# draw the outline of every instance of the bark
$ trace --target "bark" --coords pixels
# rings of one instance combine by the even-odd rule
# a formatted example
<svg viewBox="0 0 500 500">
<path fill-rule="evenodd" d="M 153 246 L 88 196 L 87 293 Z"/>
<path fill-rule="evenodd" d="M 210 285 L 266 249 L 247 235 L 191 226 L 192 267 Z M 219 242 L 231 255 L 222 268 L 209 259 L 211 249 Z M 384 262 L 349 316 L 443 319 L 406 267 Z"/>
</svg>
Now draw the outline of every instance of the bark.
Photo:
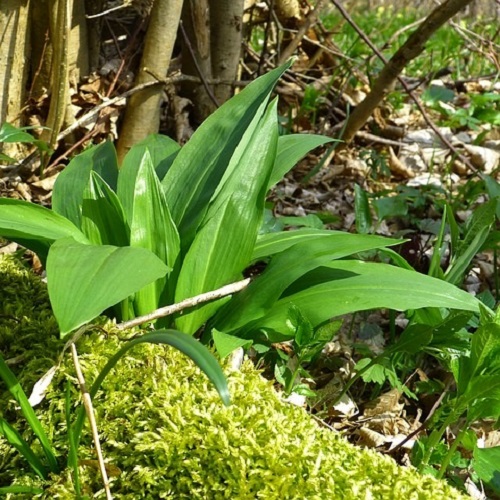
<svg viewBox="0 0 500 500">
<path fill-rule="evenodd" d="M 183 94 L 192 101 L 194 108 L 194 119 L 200 123 L 216 109 L 213 93 L 213 87 L 207 83 L 212 77 L 212 69 L 210 45 L 210 13 L 208 0 L 185 0 L 182 14 L 183 30 L 182 68 L 183 74 L 199 77 L 203 83 L 186 82 L 183 86 Z"/>
<path fill-rule="evenodd" d="M 442 25 L 474 0 L 447 0 L 438 6 L 434 10 L 397 51 L 384 67 L 372 87 L 371 91 L 367 96 L 356 108 L 348 120 L 342 138 L 345 143 L 350 143 L 359 129 L 366 123 L 374 110 L 384 98 L 392 89 L 399 75 L 408 63 L 424 51 L 426 42 Z M 337 1 L 333 2 L 338 5 Z"/>
<path fill-rule="evenodd" d="M 210 0 L 210 25 L 211 47 L 212 67 L 213 77 L 224 82 L 214 86 L 214 94 L 218 102 L 221 104 L 229 99 L 232 95 L 233 90 L 230 83 L 236 79 L 241 51 L 242 37 L 242 21 L 244 5 L 244 0 Z"/>
<path fill-rule="evenodd" d="M 29 18 L 29 0 L 1 0 L 0 7 L 0 125 L 6 121 L 16 125 L 20 124 L 20 111 L 25 99 L 24 91 L 28 66 L 24 63 L 29 57 L 29 32 L 28 28 Z"/>
<path fill-rule="evenodd" d="M 145 45 L 140 68 L 135 83 L 139 84 L 154 80 L 154 77 L 144 70 L 149 69 L 152 73 L 162 77 L 166 75 L 170 62 L 181 14 L 183 0 L 155 0 L 151 13 L 148 30 L 145 39 Z M 128 151 L 133 145 L 152 133 L 157 133 L 159 128 L 160 106 L 163 88 L 154 86 L 132 96 L 127 105 L 125 116 L 117 146 L 118 156 L 120 162 Z"/>
<path fill-rule="evenodd" d="M 69 44 L 71 21 L 71 15 L 73 7 L 73 0 L 52 0 L 50 7 L 50 40 L 52 48 L 50 102 L 50 106 L 46 124 L 48 129 L 43 131 L 41 136 L 42 140 L 47 141 L 51 147 L 55 147 L 57 141 L 57 137 L 64 123 L 69 102 Z"/>
</svg>

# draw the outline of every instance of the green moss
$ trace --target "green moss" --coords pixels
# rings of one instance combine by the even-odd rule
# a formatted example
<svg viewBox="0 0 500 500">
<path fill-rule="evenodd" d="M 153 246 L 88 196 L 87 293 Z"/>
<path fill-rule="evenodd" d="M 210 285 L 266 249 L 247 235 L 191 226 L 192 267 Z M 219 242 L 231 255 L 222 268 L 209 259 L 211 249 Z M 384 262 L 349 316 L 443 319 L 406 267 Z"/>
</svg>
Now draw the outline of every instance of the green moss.
<svg viewBox="0 0 500 500">
<path fill-rule="evenodd" d="M 351 445 L 337 433 L 321 428 L 301 409 L 282 402 L 269 383 L 247 362 L 240 371 L 227 372 L 233 404 L 226 409 L 209 382 L 192 363 L 175 350 L 161 346 L 140 345 L 134 348 L 110 374 L 94 401 L 105 460 L 111 466 L 120 470 L 120 474 L 112 479 L 111 489 L 116 499 L 164 498 L 189 499 L 279 499 L 374 498 L 445 499 L 462 498 L 460 494 L 443 482 L 418 475 L 414 470 L 400 467 L 390 458 L 369 450 L 361 450 Z M 79 396 L 69 356 L 57 376 L 39 415 L 52 436 L 63 463 L 67 447 L 64 413 L 63 387 L 68 376 L 73 383 L 75 406 Z M 53 360 L 57 343 L 54 339 L 53 321 L 45 311 L 46 305 L 30 308 L 29 293 L 17 299 L 28 301 L 27 309 L 17 309 L 19 317 L 32 316 L 33 325 L 27 319 L 23 326 L 29 334 L 44 317 L 48 325 L 43 329 L 39 325 L 40 342 L 31 344 L 25 360 L 23 373 L 39 368 L 39 358 Z M 80 360 L 88 385 L 95 378 L 100 368 L 118 348 L 121 342 L 110 325 L 106 333 L 93 333 L 77 343 Z M 86 427 L 79 452 L 84 493 L 104 499 L 99 473 L 95 468 L 93 447 Z M 0 480 L 10 479 L 18 484 L 39 484 L 19 457 L 0 441 L 0 456 L 8 458 L 0 461 Z M 46 485 L 44 494 L 34 498 L 75 498 L 69 472 L 65 471 Z M 16 347 L 3 344 L 2 353 L 11 346 L 16 353 L 25 346 L 24 333 L 18 330 L 15 337 Z M 44 290 L 35 278 L 23 271 L 16 277 L 31 282 L 30 288 Z M 3 276 L 0 266 L 0 284 Z"/>
</svg>

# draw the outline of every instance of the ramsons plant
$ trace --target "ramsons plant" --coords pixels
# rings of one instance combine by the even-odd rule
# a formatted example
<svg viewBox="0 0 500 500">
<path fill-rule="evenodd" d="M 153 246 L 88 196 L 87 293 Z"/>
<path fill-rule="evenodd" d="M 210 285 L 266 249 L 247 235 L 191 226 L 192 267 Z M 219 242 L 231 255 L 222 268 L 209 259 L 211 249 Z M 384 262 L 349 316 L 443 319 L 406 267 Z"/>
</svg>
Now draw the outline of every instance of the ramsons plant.
<svg viewBox="0 0 500 500">
<path fill-rule="evenodd" d="M 182 149 L 168 137 L 153 136 L 132 148 L 119 170 L 113 145 L 106 143 L 91 148 L 71 161 L 54 184 L 52 210 L 19 200 L 0 199 L 0 234 L 35 251 L 46 265 L 49 297 L 63 337 L 107 310 L 111 316 L 124 320 L 219 287 L 239 278 L 249 265 L 257 261 L 265 261 L 268 267 L 241 294 L 195 308 L 164 323 L 192 335 L 209 320 L 209 328 L 248 338 L 261 329 L 290 337 L 294 334 L 287 326 L 290 306 L 296 307 L 313 328 L 335 316 L 359 310 L 384 307 L 401 310 L 435 306 L 478 311 L 478 302 L 468 294 L 451 285 L 405 269 L 346 258 L 363 251 L 385 247 L 401 242 L 372 235 L 359 235 L 309 228 L 277 233 L 260 234 L 267 191 L 309 150 L 332 139 L 311 135 L 278 136 L 276 100 L 270 101 L 271 91 L 289 63 L 259 78 L 208 118 Z"/>
<path fill-rule="evenodd" d="M 63 338 L 103 313 L 124 321 L 235 281 L 252 263 L 264 262 L 266 268 L 242 293 L 197 307 L 175 317 L 159 320 L 158 326 L 178 329 L 154 331 L 128 343 L 112 358 L 89 392 L 95 394 L 104 376 L 127 350 L 139 342 L 167 342 L 192 357 L 205 371 L 227 404 L 227 388 L 221 370 L 202 345 L 190 337 L 204 325 L 208 336 L 213 332 L 217 350 L 226 353 L 236 346 L 264 338 L 268 341 L 294 339 L 301 361 L 311 360 L 324 341 L 321 327 L 333 317 L 360 310 L 384 307 L 399 310 L 439 307 L 479 312 L 479 301 L 452 284 L 391 265 L 361 261 L 355 257 L 359 252 L 387 247 L 402 242 L 372 235 L 358 235 L 312 228 L 261 234 L 266 194 L 308 151 L 331 140 L 325 137 L 309 135 L 278 136 L 277 101 L 271 99 L 272 89 L 289 64 L 285 64 L 256 80 L 207 119 L 183 148 L 167 137 L 153 135 L 130 150 L 119 169 L 113 146 L 108 142 L 91 148 L 72 160 L 58 178 L 53 189 L 52 210 L 20 200 L 0 199 L 0 234 L 36 252 L 46 267 L 49 298 Z M 72 447 L 77 446 L 83 420 L 83 409 L 72 427 Z M 288 377 L 290 390 L 301 370 L 294 369 Z M 2 376 L 9 386 L 9 373 L 3 364 Z"/>
</svg>

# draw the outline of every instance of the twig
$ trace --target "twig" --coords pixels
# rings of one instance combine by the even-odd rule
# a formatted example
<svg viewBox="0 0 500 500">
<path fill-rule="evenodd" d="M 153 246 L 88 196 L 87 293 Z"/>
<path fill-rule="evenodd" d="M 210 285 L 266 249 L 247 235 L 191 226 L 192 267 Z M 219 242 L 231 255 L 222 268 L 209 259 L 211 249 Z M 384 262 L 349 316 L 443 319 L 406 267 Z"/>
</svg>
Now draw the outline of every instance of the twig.
<svg viewBox="0 0 500 500">
<path fill-rule="evenodd" d="M 207 94 L 217 108 L 219 108 L 220 104 L 213 93 L 201 69 L 197 60 L 195 52 L 188 37 L 182 22 L 180 20 L 179 25 L 183 38 L 185 42 L 194 64 Z"/>
<path fill-rule="evenodd" d="M 77 377 L 82 394 L 83 402 L 89 421 L 91 428 L 100 470 L 103 480 L 106 497 L 109 500 L 113 498 L 110 491 L 109 482 L 100 444 L 98 432 L 95 417 L 91 398 L 86 386 L 79 362 L 75 344 L 71 344 L 72 355 Z"/>
<path fill-rule="evenodd" d="M 191 298 L 186 299 L 178 303 L 160 308 L 146 315 L 138 317 L 132 320 L 117 324 L 117 328 L 121 330 L 130 328 L 164 317 L 205 302 L 224 297 L 242 290 L 250 283 L 250 278 L 246 278 L 246 279 L 224 286 L 216 290 L 204 293 Z"/>
<path fill-rule="evenodd" d="M 428 125 L 436 134 L 445 146 L 472 171 L 482 178 L 483 174 L 465 157 L 461 154 L 441 132 L 428 115 L 420 101 L 416 95 L 409 87 L 405 80 L 399 74 L 397 78 L 407 93 L 416 105 L 425 121 Z M 370 39 L 356 23 L 340 3 L 338 0 L 330 0 L 337 8 L 341 14 L 352 27 L 383 63 L 387 65 L 388 61 L 385 57 L 371 41 Z"/>
<path fill-rule="evenodd" d="M 115 11 L 130 7 L 130 4 L 124 4 L 126 3 L 119 5 L 103 11 L 99 13 L 91 15 L 84 16 L 88 19 L 94 19 L 105 16 Z"/>
<path fill-rule="evenodd" d="M 418 427 L 408 434 L 405 439 L 398 443 L 395 447 L 391 449 L 387 452 L 393 454 L 394 452 L 402 447 L 414 437 L 422 431 L 426 429 L 432 417 L 437 410 L 441 404 L 449 389 L 451 385 L 451 380 L 448 380 L 445 387 L 443 391 L 432 407 L 424 422 Z"/>
<path fill-rule="evenodd" d="M 94 107 L 93 109 L 77 120 L 69 127 L 58 134 L 57 139 L 59 141 L 80 127 L 89 123 L 98 115 L 100 111 L 111 105 L 115 104 L 121 100 L 125 99 L 136 93 L 153 86 L 164 84 L 164 82 L 156 81 L 146 82 L 138 85 L 125 92 Z M 176 77 L 172 77 L 171 81 L 176 82 Z"/>
<path fill-rule="evenodd" d="M 159 82 L 166 84 L 182 82 L 202 83 L 202 80 L 198 77 L 191 75 L 181 74 L 176 76 L 174 82 L 172 81 L 172 77 L 163 78 L 161 77 L 153 71 L 146 67 L 145 66 L 144 72 L 149 74 Z M 226 85 L 230 85 L 234 87 L 244 87 L 250 84 L 254 80 L 226 80 L 218 78 L 206 78 L 205 81 L 210 85 L 218 85 L 222 84 Z"/>
<path fill-rule="evenodd" d="M 314 9 L 310 12 L 301 26 L 297 32 L 296 36 L 294 37 L 283 51 L 280 56 L 277 65 L 281 65 L 291 57 L 310 28 L 316 20 L 326 0 L 318 0 Z"/>
</svg>

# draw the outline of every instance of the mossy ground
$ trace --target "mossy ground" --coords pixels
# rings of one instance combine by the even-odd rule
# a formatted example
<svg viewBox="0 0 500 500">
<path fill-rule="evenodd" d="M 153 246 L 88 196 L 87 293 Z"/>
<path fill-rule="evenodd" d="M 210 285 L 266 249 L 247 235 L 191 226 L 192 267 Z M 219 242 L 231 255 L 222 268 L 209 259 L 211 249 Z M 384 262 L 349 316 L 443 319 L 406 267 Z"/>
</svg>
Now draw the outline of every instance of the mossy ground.
<svg viewBox="0 0 500 500">
<path fill-rule="evenodd" d="M 143 345 L 133 348 L 109 375 L 94 402 L 105 459 L 113 474 L 111 488 L 115 499 L 165 498 L 192 499 L 392 499 L 455 499 L 463 496 L 446 484 L 397 465 L 392 459 L 372 451 L 355 448 L 338 434 L 319 427 L 303 410 L 282 402 L 271 386 L 248 362 L 239 371 L 227 371 L 232 401 L 231 407 L 223 407 L 215 390 L 195 365 L 175 350 L 162 346 Z M 4 358 L 23 357 L 13 368 L 27 393 L 34 383 L 56 360 L 63 344 L 57 337 L 57 327 L 51 315 L 44 286 L 37 277 L 13 264 L 12 259 L 0 256 L 0 347 Z M 46 400 L 37 411 L 56 448 L 61 464 L 65 463 L 67 451 L 64 393 L 65 382 L 70 379 L 75 410 L 80 398 L 69 355 L 55 378 Z M 89 385 L 98 371 L 123 342 L 110 325 L 81 339 L 77 346 L 83 371 Z M 11 484 L 40 484 L 18 453 L 0 439 L 0 486 Z M 86 428 L 79 451 L 81 479 L 84 493 L 93 498 L 105 498 L 88 432 Z M 25 498 L 76 498 L 69 470 L 64 471 L 43 486 L 44 494 Z M 8 394 L 3 392 L 1 403 L 2 414 L 31 440 L 30 430 L 25 427 Z"/>
</svg>

